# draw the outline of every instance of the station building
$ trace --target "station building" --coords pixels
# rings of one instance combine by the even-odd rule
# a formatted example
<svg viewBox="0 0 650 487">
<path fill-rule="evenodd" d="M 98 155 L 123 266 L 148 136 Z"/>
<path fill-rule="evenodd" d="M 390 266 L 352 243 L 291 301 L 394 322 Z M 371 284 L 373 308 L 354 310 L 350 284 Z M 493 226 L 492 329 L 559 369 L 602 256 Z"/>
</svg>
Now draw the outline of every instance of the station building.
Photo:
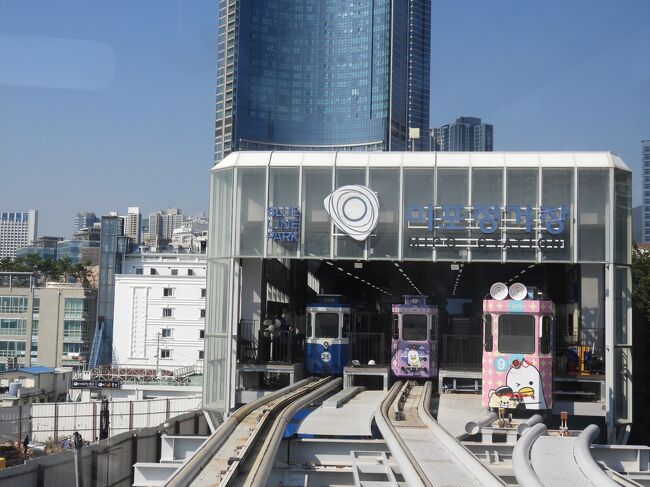
<svg viewBox="0 0 650 487">
<path fill-rule="evenodd" d="M 553 385 L 553 412 L 595 418 L 607 427 L 610 435 L 631 422 L 632 387 L 631 378 L 631 171 L 619 157 L 609 152 L 506 152 L 475 153 L 377 152 L 236 152 L 215 165 L 211 172 L 205 360 L 204 408 L 225 412 L 261 393 L 277 369 L 267 368 L 266 381 L 250 381 L 242 371 L 252 361 L 260 372 L 255 336 L 265 318 L 301 310 L 319 294 L 342 294 L 368 318 L 365 331 L 390 333 L 390 305 L 403 302 L 403 295 L 425 294 L 443 310 L 439 332 L 440 374 L 456 370 L 458 377 L 471 377 L 481 369 L 483 301 L 494 282 L 521 283 L 544 294 L 556 306 L 553 327 L 554 366 Z M 292 373 L 300 370 L 295 355 L 287 366 Z M 380 356 L 376 367 L 389 365 Z"/>
</svg>

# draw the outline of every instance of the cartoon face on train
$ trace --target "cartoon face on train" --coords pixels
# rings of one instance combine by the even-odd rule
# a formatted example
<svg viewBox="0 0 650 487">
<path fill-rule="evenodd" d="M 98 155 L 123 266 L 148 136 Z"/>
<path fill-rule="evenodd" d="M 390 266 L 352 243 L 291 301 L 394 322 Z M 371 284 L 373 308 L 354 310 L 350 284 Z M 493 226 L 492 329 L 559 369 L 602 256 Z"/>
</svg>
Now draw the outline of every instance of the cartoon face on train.
<svg viewBox="0 0 650 487">
<path fill-rule="evenodd" d="M 426 296 L 405 296 L 405 303 L 392 305 L 393 317 L 393 337 L 391 347 L 392 358 L 391 363 L 392 372 L 396 377 L 429 378 L 437 376 L 437 317 L 438 311 L 436 306 L 428 304 Z"/>
<path fill-rule="evenodd" d="M 498 408 L 526 410 L 545 410 L 552 408 L 552 363 L 551 344 L 553 305 L 552 301 L 536 300 L 489 299 L 484 301 L 483 366 L 483 405 L 490 408 Z"/>
</svg>

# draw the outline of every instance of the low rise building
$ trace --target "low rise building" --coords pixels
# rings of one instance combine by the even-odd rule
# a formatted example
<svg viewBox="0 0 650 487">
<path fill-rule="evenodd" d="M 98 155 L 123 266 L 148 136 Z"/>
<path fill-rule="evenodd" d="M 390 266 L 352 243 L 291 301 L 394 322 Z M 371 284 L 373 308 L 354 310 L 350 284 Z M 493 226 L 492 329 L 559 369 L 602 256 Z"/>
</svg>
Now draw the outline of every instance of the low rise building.
<svg viewBox="0 0 650 487">
<path fill-rule="evenodd" d="M 0 376 L 0 406 L 15 406 L 35 403 L 54 402 L 62 401 L 66 399 L 73 372 L 70 368 L 52 368 L 40 366 L 34 366 L 3 372 Z"/>
</svg>

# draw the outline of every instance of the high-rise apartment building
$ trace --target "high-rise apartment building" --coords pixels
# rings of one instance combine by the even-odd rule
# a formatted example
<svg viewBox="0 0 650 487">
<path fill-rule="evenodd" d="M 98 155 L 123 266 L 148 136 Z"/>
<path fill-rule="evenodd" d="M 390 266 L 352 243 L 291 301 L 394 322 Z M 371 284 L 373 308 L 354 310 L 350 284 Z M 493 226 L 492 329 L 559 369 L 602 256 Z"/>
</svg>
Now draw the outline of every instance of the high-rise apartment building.
<svg viewBox="0 0 650 487">
<path fill-rule="evenodd" d="M 99 220 L 94 212 L 79 212 L 75 215 L 74 232 L 76 233 L 84 229 L 89 228 L 93 228 L 94 224 L 99 222 Z"/>
<path fill-rule="evenodd" d="M 439 128 L 430 129 L 430 144 L 431 150 L 442 151 L 473 151 L 480 152 L 493 150 L 493 125 L 482 123 L 481 119 L 476 117 L 460 117 L 453 123 L 444 125 Z"/>
<path fill-rule="evenodd" d="M 182 214 L 180 208 L 170 208 L 166 211 L 158 211 L 149 214 L 148 231 L 148 240 L 153 241 L 159 238 L 172 239 L 174 229 L 180 228 L 185 218 Z"/>
<path fill-rule="evenodd" d="M 140 243 L 141 229 L 141 215 L 139 207 L 128 207 L 127 215 L 125 218 L 125 236 L 132 238 L 134 242 L 138 244 Z"/>
<path fill-rule="evenodd" d="M 234 150 L 403 150 L 407 149 L 428 150 L 429 143 L 424 136 L 429 126 L 430 1 L 426 0 L 299 0 L 287 1 L 219 0 L 215 145 L 215 162 Z M 409 128 L 419 128 L 422 138 L 409 140 Z"/>
<path fill-rule="evenodd" d="M 643 242 L 650 242 L 650 140 L 645 140 L 641 142 L 641 156 L 642 162 L 641 167 L 643 167 Z"/>
<path fill-rule="evenodd" d="M 5 257 L 15 257 L 18 248 L 30 245 L 36 239 L 37 231 L 37 216 L 38 214 L 36 210 L 31 210 L 24 212 L 0 211 L 0 258 Z"/>
</svg>

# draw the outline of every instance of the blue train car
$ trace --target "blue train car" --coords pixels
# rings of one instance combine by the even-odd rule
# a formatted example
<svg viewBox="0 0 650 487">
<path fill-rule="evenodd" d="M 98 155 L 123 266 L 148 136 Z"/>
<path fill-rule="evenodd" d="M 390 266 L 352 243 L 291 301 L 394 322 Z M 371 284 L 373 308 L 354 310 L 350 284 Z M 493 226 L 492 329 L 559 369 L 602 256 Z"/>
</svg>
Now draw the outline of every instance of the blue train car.
<svg viewBox="0 0 650 487">
<path fill-rule="evenodd" d="M 305 364 L 308 372 L 317 375 L 337 375 L 342 374 L 348 360 L 351 307 L 341 295 L 318 295 L 316 303 L 308 304 L 306 308 L 306 323 Z"/>
</svg>

